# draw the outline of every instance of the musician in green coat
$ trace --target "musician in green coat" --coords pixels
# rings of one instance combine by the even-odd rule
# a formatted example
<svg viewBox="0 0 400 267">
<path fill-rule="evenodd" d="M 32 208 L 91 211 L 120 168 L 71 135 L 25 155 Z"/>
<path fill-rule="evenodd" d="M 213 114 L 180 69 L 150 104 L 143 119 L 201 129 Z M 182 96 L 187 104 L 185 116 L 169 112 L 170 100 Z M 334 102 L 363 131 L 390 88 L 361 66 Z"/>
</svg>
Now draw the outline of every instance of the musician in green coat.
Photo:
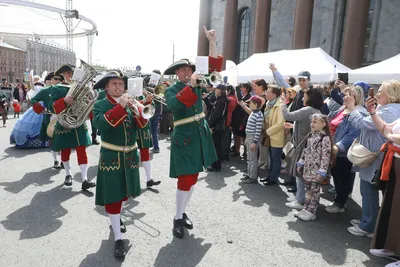
<svg viewBox="0 0 400 267">
<path fill-rule="evenodd" d="M 49 106 L 51 95 L 52 89 L 53 91 L 53 86 L 59 84 L 63 79 L 61 75 L 55 75 L 53 71 L 47 75 L 45 79 L 46 84 L 49 80 L 51 83 L 51 85 L 47 87 L 40 90 L 40 92 L 35 95 L 30 101 L 33 106 L 34 113 L 40 114 L 46 110 Z M 52 144 L 52 138 L 49 137 L 47 133 L 47 129 L 50 122 L 51 115 L 48 111 L 47 114 L 44 114 L 43 121 L 41 127 L 40 133 L 38 139 L 44 142 L 49 141 L 51 151 L 53 158 L 54 163 L 53 168 L 58 169 L 62 167 L 59 161 L 59 152 L 54 151 Z"/>
<path fill-rule="evenodd" d="M 193 224 L 185 213 L 185 209 L 191 197 L 193 191 L 193 187 L 196 183 L 200 172 L 213 163 L 217 161 L 217 157 L 212 138 L 211 132 L 205 119 L 205 115 L 202 108 L 202 92 L 197 81 L 199 76 L 193 73 L 196 67 L 188 60 L 181 60 L 171 65 L 164 73 L 164 75 L 176 75 L 180 81 L 168 88 L 165 93 L 165 97 L 168 109 L 172 111 L 174 119 L 174 129 L 171 139 L 170 172 L 170 177 L 177 178 L 176 214 L 173 223 L 173 233 L 177 238 L 182 238 L 184 234 L 183 228 L 184 226 L 189 229 L 193 229 Z M 216 40 L 214 30 L 209 31 L 204 27 L 210 45 L 209 68 L 210 73 L 215 70 L 221 71 L 223 58 L 216 53 Z"/>
<path fill-rule="evenodd" d="M 72 186 L 72 179 L 69 161 L 72 148 L 75 148 L 77 154 L 78 162 L 81 171 L 82 181 L 82 190 L 86 190 L 90 188 L 95 187 L 95 183 L 89 182 L 87 176 L 88 166 L 88 162 L 86 150 L 87 146 L 91 145 L 90 139 L 87 126 L 85 121 L 82 125 L 75 129 L 69 129 L 64 127 L 57 121 L 54 131 L 53 138 L 53 149 L 56 151 L 61 151 L 61 160 L 64 166 L 66 173 L 65 182 L 63 183 L 67 186 Z M 72 83 L 72 78 L 74 66 L 66 64 L 59 68 L 55 73 L 55 75 L 62 75 L 64 79 L 63 83 L 54 86 L 51 95 L 50 103 L 48 108 L 50 112 L 58 114 L 75 104 L 76 100 L 72 97 L 67 95 L 68 92 Z"/>
<path fill-rule="evenodd" d="M 101 146 L 97 180 L 96 197 L 96 205 L 104 205 L 110 219 L 114 234 L 115 240 L 114 254 L 118 257 L 125 255 L 124 245 L 122 240 L 121 233 L 126 231 L 126 227 L 121 220 L 120 214 L 125 203 L 129 197 L 137 197 L 141 192 L 139 174 L 139 167 L 140 163 L 137 148 L 137 138 L 138 130 L 144 127 L 148 122 L 140 116 L 133 114 L 132 109 L 137 109 L 139 114 L 141 113 L 141 108 L 134 104 L 134 100 L 124 93 L 127 85 L 127 77 L 116 70 L 105 75 L 99 82 L 107 91 L 107 97 L 96 102 L 93 109 L 94 119 L 94 126 L 100 131 L 101 137 Z"/>
</svg>

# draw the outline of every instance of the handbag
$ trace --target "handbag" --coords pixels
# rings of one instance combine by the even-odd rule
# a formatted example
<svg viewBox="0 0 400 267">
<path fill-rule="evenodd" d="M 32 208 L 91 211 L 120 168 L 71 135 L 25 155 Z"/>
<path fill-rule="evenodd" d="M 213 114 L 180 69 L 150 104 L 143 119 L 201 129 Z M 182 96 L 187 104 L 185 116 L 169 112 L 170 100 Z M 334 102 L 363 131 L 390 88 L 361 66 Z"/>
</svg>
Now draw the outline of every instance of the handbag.
<svg viewBox="0 0 400 267">
<path fill-rule="evenodd" d="M 385 190 L 387 183 L 386 181 L 383 181 L 380 179 L 381 177 L 383 162 L 379 168 L 375 173 L 375 175 L 372 181 L 372 185 L 375 186 L 376 189 L 383 191 Z M 384 158 L 385 158 L 387 151 L 386 149 L 384 152 Z"/>
<path fill-rule="evenodd" d="M 369 166 L 375 161 L 379 154 L 379 151 L 377 154 L 376 152 L 372 152 L 364 146 L 360 144 L 358 139 L 355 139 L 352 144 L 348 151 L 347 156 L 348 160 L 354 164 L 355 165 L 361 168 L 365 168 Z"/>
<path fill-rule="evenodd" d="M 297 151 L 308 138 L 310 135 L 310 131 L 301 141 L 296 148 L 293 143 L 290 141 L 287 143 L 283 149 L 283 150 L 288 151 L 285 154 L 286 157 L 290 158 L 294 158 L 297 152 Z"/>
</svg>

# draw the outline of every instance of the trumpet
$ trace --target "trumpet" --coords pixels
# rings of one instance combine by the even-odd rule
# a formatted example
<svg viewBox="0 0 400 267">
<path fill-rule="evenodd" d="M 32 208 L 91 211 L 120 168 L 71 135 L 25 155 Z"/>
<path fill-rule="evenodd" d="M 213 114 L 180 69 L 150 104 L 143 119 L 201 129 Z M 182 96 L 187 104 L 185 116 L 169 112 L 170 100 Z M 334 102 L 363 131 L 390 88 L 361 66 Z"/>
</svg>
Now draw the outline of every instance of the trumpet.
<svg viewBox="0 0 400 267">
<path fill-rule="evenodd" d="M 132 106 L 129 105 L 129 108 L 134 115 L 136 116 L 140 116 L 147 120 L 154 116 L 155 112 L 155 108 L 151 104 L 147 105 L 143 105 L 133 97 L 129 97 L 129 99 L 133 100 L 133 102 L 134 102 Z"/>
<path fill-rule="evenodd" d="M 154 98 L 152 99 L 158 102 L 163 105 L 167 106 L 167 104 L 164 98 L 162 98 L 162 97 L 155 94 L 154 91 L 154 88 L 150 87 L 146 87 L 148 86 L 144 87 L 145 91 L 144 90 L 145 95 L 150 95 Z M 152 91 L 153 91 L 153 92 L 149 92 Z"/>
<path fill-rule="evenodd" d="M 218 85 L 223 83 L 223 78 L 219 72 L 214 71 L 214 72 L 211 73 L 208 78 L 204 77 L 202 74 L 200 78 L 196 80 L 196 84 L 204 88 L 208 87 L 208 81 L 213 87 L 217 87 Z"/>
</svg>

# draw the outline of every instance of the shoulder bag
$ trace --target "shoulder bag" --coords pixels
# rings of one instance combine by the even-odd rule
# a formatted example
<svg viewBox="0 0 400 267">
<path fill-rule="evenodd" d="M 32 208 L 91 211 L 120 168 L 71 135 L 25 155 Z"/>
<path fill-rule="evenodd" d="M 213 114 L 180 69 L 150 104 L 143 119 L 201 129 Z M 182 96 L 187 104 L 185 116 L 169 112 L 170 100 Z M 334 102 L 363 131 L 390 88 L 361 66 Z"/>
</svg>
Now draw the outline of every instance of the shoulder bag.
<svg viewBox="0 0 400 267">
<path fill-rule="evenodd" d="M 360 144 L 358 139 L 355 139 L 352 144 L 348 151 L 347 156 L 348 160 L 354 164 L 355 165 L 361 168 L 365 168 L 371 165 L 377 158 L 379 154 L 379 152 L 372 152 L 364 146 Z"/>
</svg>

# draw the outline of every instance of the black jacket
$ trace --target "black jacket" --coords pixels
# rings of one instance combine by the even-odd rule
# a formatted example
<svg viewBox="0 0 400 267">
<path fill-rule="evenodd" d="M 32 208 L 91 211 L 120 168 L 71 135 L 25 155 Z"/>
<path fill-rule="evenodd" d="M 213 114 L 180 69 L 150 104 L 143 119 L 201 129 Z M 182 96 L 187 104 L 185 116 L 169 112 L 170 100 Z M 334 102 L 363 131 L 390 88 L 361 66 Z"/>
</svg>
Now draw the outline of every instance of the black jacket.
<svg viewBox="0 0 400 267">
<path fill-rule="evenodd" d="M 208 122 L 210 127 L 214 131 L 225 131 L 226 127 L 227 110 L 228 108 L 229 99 L 225 96 L 222 96 L 217 98 L 215 104 L 213 105 L 206 97 L 205 102 L 206 104 L 210 114 Z"/>
</svg>

